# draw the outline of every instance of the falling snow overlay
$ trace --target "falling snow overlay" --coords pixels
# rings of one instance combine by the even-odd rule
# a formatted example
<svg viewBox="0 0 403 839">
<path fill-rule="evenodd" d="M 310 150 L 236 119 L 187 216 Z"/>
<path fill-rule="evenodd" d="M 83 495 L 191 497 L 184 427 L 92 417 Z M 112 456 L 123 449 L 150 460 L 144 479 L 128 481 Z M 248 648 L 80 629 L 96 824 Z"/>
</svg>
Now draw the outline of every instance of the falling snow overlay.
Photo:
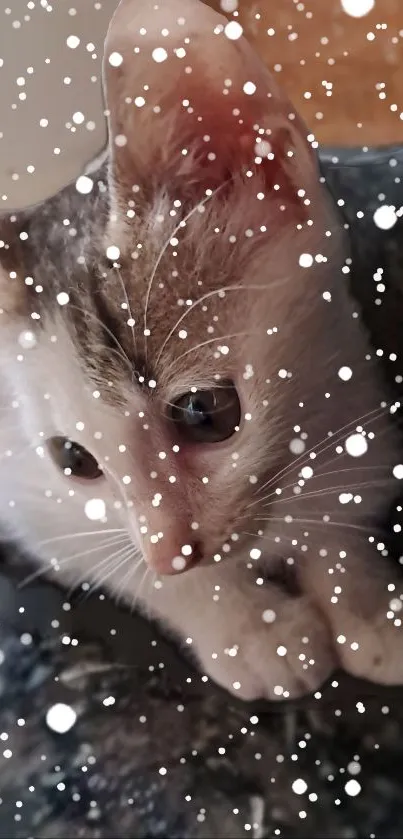
<svg viewBox="0 0 403 839">
<path fill-rule="evenodd" d="M 15 568 L 0 577 L 0 663 L 2 768 L 1 836 L 25 839 L 30 835 L 55 839 L 79 835 L 87 839 L 107 839 L 118 830 L 122 839 L 133 835 L 215 837 L 339 837 L 401 837 L 403 830 L 401 799 L 403 748 L 402 690 L 385 690 L 335 677 L 310 700 L 271 709 L 266 704 L 247 708 L 202 681 L 195 671 L 187 668 L 158 634 L 137 618 L 124 615 L 103 596 L 88 598 L 85 589 L 68 610 L 64 593 L 39 581 L 22 590 L 15 581 Z M 365 272 L 357 268 L 355 284 L 366 299 L 364 276 L 381 271 L 389 288 L 393 287 L 402 249 L 396 255 L 396 227 L 389 232 L 371 228 L 379 192 L 391 203 L 397 202 L 395 177 L 403 176 L 403 154 L 395 150 L 365 163 L 337 152 L 340 162 L 324 162 L 324 170 L 336 197 L 342 198 L 354 229 L 354 244 Z M 375 285 L 370 288 L 369 320 L 379 348 L 385 336 L 401 358 L 403 343 L 395 301 L 385 330 L 379 317 Z M 403 371 L 395 361 L 385 360 L 385 373 L 400 395 Z M 289 446 L 296 457 L 303 453 L 305 444 L 298 430 Z M 403 521 L 401 506 L 390 517 L 396 540 Z M 98 517 L 103 511 L 95 494 L 86 512 Z M 265 610 L 261 619 L 271 625 L 277 619 L 273 610 Z M 356 216 L 362 206 L 371 207 L 365 223 Z M 395 479 L 403 482 L 403 464 L 395 463 Z M 395 259 L 390 259 L 388 248 L 379 248 L 386 235 Z M 398 161 L 391 178 L 388 162 L 391 156 Z M 18 578 L 25 579 L 31 570 L 21 567 Z M 31 341 L 24 333 L 21 346 Z M 396 556 L 402 552 L 397 540 Z"/>
<path fill-rule="evenodd" d="M 5 0 L 0 16 L 0 120 L 0 384 L 0 839 L 146 839 L 275 839 L 399 839 L 403 834 L 403 450 L 403 196 L 403 114 L 398 76 L 403 36 L 382 0 L 335 0 L 330 25 L 320 0 L 268 3 L 251 0 L 89 0 L 59 4 L 54 0 Z M 350 71 L 354 53 L 366 64 L 359 80 Z M 332 125 L 334 142 L 358 144 L 345 150 L 328 145 Z M 289 58 L 294 80 L 287 98 Z"/>
</svg>

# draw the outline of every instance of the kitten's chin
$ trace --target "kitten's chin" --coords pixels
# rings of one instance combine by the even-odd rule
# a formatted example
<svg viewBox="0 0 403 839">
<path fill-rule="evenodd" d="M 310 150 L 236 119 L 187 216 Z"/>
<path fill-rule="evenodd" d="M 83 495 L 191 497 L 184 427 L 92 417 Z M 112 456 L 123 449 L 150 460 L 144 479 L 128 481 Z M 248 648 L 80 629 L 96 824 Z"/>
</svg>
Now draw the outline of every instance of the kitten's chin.
<svg viewBox="0 0 403 839">
<path fill-rule="evenodd" d="M 242 561 L 249 566 L 253 557 L 250 551 L 253 542 L 248 535 L 235 541 L 225 540 L 215 544 L 206 545 L 201 541 L 195 541 L 190 545 L 183 545 L 181 554 L 170 559 L 166 551 L 161 550 L 161 545 L 154 549 L 149 546 L 143 551 L 144 560 L 150 569 L 160 578 L 178 576 L 182 576 L 198 568 L 208 567 L 229 562 Z M 189 553 L 185 552 L 184 548 L 189 548 Z"/>
<path fill-rule="evenodd" d="M 229 535 L 213 548 L 206 550 L 203 557 L 198 563 L 198 567 L 203 567 L 221 564 L 229 562 L 243 562 L 246 566 L 250 565 L 251 561 L 258 558 L 252 554 L 252 548 L 255 548 L 256 553 L 261 553 L 256 551 L 256 539 L 246 533 L 238 536 L 235 542 Z"/>
<path fill-rule="evenodd" d="M 210 552 L 207 551 L 199 561 L 193 565 L 193 568 L 197 568 L 209 567 L 235 561 L 237 562 L 244 561 L 245 565 L 249 563 L 250 559 L 248 547 L 249 539 L 245 537 L 244 539 L 240 539 L 235 543 L 230 544 L 226 542 L 221 543 L 220 547 Z M 192 570 L 192 567 L 186 570 Z"/>
<path fill-rule="evenodd" d="M 219 564 L 223 564 L 224 562 L 231 561 L 231 553 L 227 554 L 214 554 L 203 556 L 199 559 L 194 558 L 185 563 L 182 556 L 175 557 L 172 561 L 172 568 L 165 561 L 160 569 L 154 565 L 150 566 L 159 578 L 178 576 L 182 577 L 184 574 L 188 574 L 195 570 L 213 566 Z"/>
</svg>

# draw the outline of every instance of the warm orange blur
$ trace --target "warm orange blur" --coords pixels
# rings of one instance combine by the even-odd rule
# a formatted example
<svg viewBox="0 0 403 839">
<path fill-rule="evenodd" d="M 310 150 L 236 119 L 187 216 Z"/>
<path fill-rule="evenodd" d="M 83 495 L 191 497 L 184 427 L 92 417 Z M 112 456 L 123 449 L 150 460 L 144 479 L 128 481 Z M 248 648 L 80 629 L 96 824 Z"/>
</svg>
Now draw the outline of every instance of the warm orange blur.
<svg viewBox="0 0 403 839">
<path fill-rule="evenodd" d="M 364 17 L 357 19 L 344 13 L 340 0 L 238 0 L 239 22 L 243 25 L 245 33 L 254 44 L 271 70 L 279 74 L 278 78 L 320 142 L 367 145 L 403 142 L 403 0 L 375 0 L 375 8 Z M 225 0 L 207 0 L 216 9 L 224 8 Z M 275 30 L 274 34 L 268 34 L 268 30 Z"/>
</svg>

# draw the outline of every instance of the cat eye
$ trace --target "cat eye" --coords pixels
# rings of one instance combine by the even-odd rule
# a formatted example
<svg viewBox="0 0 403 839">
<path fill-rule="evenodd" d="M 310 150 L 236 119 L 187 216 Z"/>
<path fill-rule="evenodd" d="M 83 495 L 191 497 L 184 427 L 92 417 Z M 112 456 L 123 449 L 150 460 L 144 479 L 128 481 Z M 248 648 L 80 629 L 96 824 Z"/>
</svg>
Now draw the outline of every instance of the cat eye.
<svg viewBox="0 0 403 839">
<path fill-rule="evenodd" d="M 55 464 L 64 472 L 75 477 L 87 480 L 94 480 L 98 478 L 103 474 L 96 459 L 83 447 L 79 444 L 65 437 L 60 436 L 56 436 L 47 440 L 47 448 Z"/>
<path fill-rule="evenodd" d="M 171 418 L 183 438 L 190 442 L 199 443 L 215 443 L 224 441 L 233 435 L 239 426 L 241 415 L 240 401 L 235 388 L 232 383 L 209 390 L 196 389 L 181 396 L 171 407 Z"/>
</svg>

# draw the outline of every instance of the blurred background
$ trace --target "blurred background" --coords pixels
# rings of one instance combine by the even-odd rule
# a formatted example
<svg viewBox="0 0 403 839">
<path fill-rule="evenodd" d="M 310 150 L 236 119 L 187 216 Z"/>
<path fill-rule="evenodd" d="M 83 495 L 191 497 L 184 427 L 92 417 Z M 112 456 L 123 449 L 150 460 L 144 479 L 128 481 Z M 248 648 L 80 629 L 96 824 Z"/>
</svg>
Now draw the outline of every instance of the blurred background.
<svg viewBox="0 0 403 839">
<path fill-rule="evenodd" d="M 44 198 L 74 178 L 82 168 L 103 146 L 106 138 L 101 89 L 100 68 L 103 39 L 117 0 L 0 0 L 0 207 L 7 209 L 23 206 Z M 210 0 L 211 5 L 238 20 L 270 69 L 277 77 L 321 144 L 382 145 L 403 142 L 403 106 L 402 83 L 403 49 L 403 0 L 222 0 Z"/>
</svg>

